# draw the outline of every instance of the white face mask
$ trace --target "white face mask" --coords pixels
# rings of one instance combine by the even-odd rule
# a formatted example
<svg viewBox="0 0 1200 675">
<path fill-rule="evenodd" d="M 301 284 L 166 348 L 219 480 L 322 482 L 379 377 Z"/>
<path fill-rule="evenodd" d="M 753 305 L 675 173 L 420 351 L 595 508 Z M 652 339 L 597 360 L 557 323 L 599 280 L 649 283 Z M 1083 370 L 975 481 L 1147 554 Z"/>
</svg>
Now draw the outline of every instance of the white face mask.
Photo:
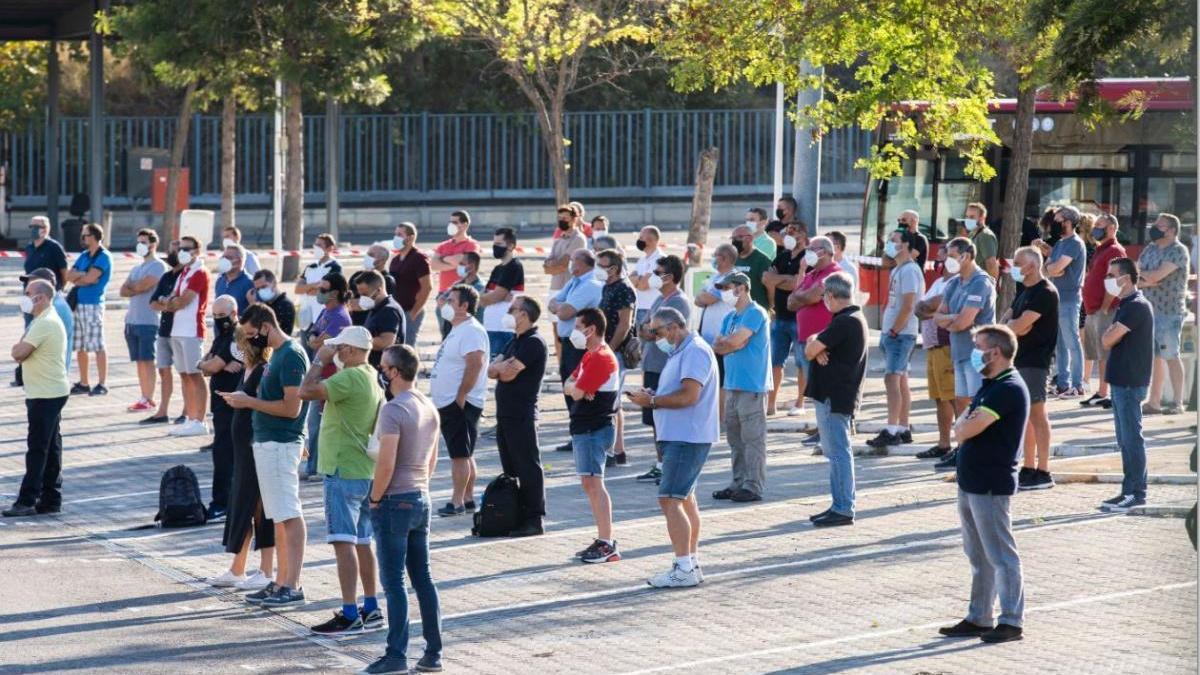
<svg viewBox="0 0 1200 675">
<path fill-rule="evenodd" d="M 750 220 L 746 220 L 744 224 L 753 230 L 757 230 L 758 224 L 756 221 Z"/>
<path fill-rule="evenodd" d="M 970 231 L 976 228 L 978 224 L 978 220 L 971 218 L 965 218 L 964 221 L 965 228 Z"/>
<path fill-rule="evenodd" d="M 439 311 L 439 314 L 442 319 L 448 322 L 452 321 L 455 317 L 455 309 L 448 303 L 443 305 Z"/>
<path fill-rule="evenodd" d="M 398 250 L 404 248 L 406 243 L 406 238 L 401 236 L 394 236 L 392 240 L 392 244 L 393 248 Z"/>
<path fill-rule="evenodd" d="M 135 247 L 136 256 L 145 258 L 149 252 L 149 247 L 146 243 L 138 242 Z"/>
<path fill-rule="evenodd" d="M 783 239 L 783 245 L 785 249 L 789 251 L 793 250 L 797 246 L 798 242 L 794 236 L 790 235 L 785 235 Z"/>
<path fill-rule="evenodd" d="M 369 311 L 375 307 L 375 301 L 371 298 L 367 296 L 363 296 L 358 299 L 359 308 L 364 311 Z"/>
<path fill-rule="evenodd" d="M 656 291 L 661 289 L 663 285 L 663 279 L 656 274 L 651 274 L 647 281 L 649 288 Z"/>
<path fill-rule="evenodd" d="M 813 251 L 809 250 L 805 252 L 805 261 L 808 267 L 812 267 L 816 265 L 819 261 L 819 257 L 817 253 Z"/>
<path fill-rule="evenodd" d="M 344 369 L 344 364 L 339 354 L 335 352 L 333 357 L 333 361 L 338 370 Z"/>
<path fill-rule="evenodd" d="M 461 278 L 465 278 L 467 275 L 467 270 L 466 266 L 462 265 L 458 265 L 456 269 L 457 274 Z"/>
<path fill-rule="evenodd" d="M 515 331 L 516 327 L 516 320 L 514 316 L 506 313 L 501 319 L 502 328 L 507 331 Z"/>
<path fill-rule="evenodd" d="M 217 265 L 217 269 L 218 273 L 223 274 L 228 273 L 232 268 L 232 264 L 230 260 L 223 257 L 218 260 Z"/>
<path fill-rule="evenodd" d="M 34 309 L 34 301 L 29 296 L 21 295 L 18 300 L 20 311 L 25 314 L 32 314 Z"/>
<path fill-rule="evenodd" d="M 1104 287 L 1107 294 L 1114 296 L 1119 296 L 1121 291 L 1121 284 L 1118 279 L 1110 278 L 1106 278 L 1104 281 Z"/>
<path fill-rule="evenodd" d="M 314 245 L 312 249 L 313 254 L 316 259 L 319 260 L 325 257 L 325 250 L 318 245 Z"/>
<path fill-rule="evenodd" d="M 732 306 L 736 304 L 737 298 L 735 292 L 731 289 L 725 289 L 720 291 L 721 301 L 727 305 Z"/>
<path fill-rule="evenodd" d="M 257 290 L 256 294 L 261 301 L 265 302 L 269 302 L 276 297 L 276 291 L 268 286 Z"/>
<path fill-rule="evenodd" d="M 448 236 L 453 237 L 458 234 L 458 226 L 453 223 L 449 223 L 447 226 L 447 232 Z"/>
<path fill-rule="evenodd" d="M 373 257 L 369 255 L 363 257 L 362 264 L 362 268 L 365 270 L 369 270 L 374 269 L 375 265 L 375 261 Z"/>
<path fill-rule="evenodd" d="M 178 253 L 178 259 L 180 263 L 185 266 L 189 265 L 193 260 L 193 255 L 190 251 L 186 250 L 180 250 Z"/>
<path fill-rule="evenodd" d="M 577 349 L 584 349 L 586 346 L 587 338 L 582 331 L 576 328 L 572 330 L 569 339 L 572 345 Z"/>
<path fill-rule="evenodd" d="M 954 258 L 947 257 L 945 264 L 945 269 L 951 274 L 958 274 L 961 268 L 961 265 L 958 259 Z"/>
<path fill-rule="evenodd" d="M 222 248 L 227 248 L 233 246 L 237 244 L 233 239 L 227 237 L 222 240 Z"/>
</svg>

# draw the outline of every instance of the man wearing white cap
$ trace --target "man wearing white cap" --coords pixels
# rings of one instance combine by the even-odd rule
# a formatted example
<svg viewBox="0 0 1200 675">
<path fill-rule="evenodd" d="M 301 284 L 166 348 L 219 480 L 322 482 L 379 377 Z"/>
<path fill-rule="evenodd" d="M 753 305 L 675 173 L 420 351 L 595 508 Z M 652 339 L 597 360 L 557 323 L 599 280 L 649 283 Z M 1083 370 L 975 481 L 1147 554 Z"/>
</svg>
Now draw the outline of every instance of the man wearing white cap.
<svg viewBox="0 0 1200 675">
<path fill-rule="evenodd" d="M 342 597 L 342 607 L 329 621 L 311 628 L 315 634 L 333 634 L 382 627 L 383 619 L 376 598 L 374 557 L 371 549 L 372 531 L 368 500 L 375 463 L 366 451 L 384 395 L 377 382 L 376 371 L 368 362 L 373 340 L 369 330 L 361 326 L 348 326 L 337 335 L 326 340 L 315 356 L 300 386 L 299 393 L 302 400 L 325 402 L 319 440 L 318 473 L 323 474 L 327 540 L 334 548 Z M 320 378 L 324 365 L 333 362 L 339 370 L 323 382 Z M 361 611 L 357 601 L 357 577 L 361 577 L 365 599 Z"/>
</svg>

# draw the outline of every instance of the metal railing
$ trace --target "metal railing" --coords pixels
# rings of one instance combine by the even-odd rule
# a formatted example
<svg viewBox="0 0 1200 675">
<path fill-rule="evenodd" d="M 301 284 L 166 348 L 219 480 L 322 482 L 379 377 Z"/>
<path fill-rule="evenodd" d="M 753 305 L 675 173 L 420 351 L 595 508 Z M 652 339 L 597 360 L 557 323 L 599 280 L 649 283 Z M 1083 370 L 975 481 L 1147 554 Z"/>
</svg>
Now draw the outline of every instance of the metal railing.
<svg viewBox="0 0 1200 675">
<path fill-rule="evenodd" d="M 418 114 L 343 114 L 341 121 L 341 201 L 347 205 L 389 202 L 508 199 L 545 199 L 553 195 L 551 175 L 533 114 Z M 770 109 L 722 110 L 647 110 L 568 113 L 565 121 L 572 194 L 584 198 L 638 198 L 691 196 L 697 159 L 700 149 L 714 144 L 722 150 L 714 188 L 717 196 L 767 195 L 771 193 L 774 111 Z M 126 206 L 125 150 L 140 146 L 168 148 L 176 123 L 172 117 L 108 117 L 104 127 L 106 205 Z M 269 203 L 271 183 L 271 115 L 240 115 L 237 129 L 236 190 L 239 204 Z M 16 134 L 0 135 L 1 160 L 9 165 L 9 185 L 15 207 L 45 204 L 43 129 L 39 128 Z M 185 158 L 190 174 L 191 203 L 201 205 L 220 201 L 220 116 L 196 115 L 192 121 Z M 851 129 L 834 131 L 825 138 L 822 149 L 822 194 L 860 194 L 866 175 L 852 166 L 870 148 L 870 132 Z M 72 193 L 87 189 L 90 124 L 86 118 L 60 119 L 59 185 L 64 204 Z M 322 203 L 326 184 L 324 115 L 304 117 L 305 201 Z M 785 125 L 785 156 L 790 158 L 795 136 L 790 120 Z M 791 182 L 791 162 L 786 160 L 785 186 Z"/>
</svg>

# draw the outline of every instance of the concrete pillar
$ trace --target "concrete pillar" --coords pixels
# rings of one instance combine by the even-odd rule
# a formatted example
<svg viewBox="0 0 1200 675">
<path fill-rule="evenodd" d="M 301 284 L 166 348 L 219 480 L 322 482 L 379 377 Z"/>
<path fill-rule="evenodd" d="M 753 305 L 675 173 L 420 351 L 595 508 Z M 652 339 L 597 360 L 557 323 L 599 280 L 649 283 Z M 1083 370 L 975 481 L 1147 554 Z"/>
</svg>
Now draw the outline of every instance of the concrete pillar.
<svg viewBox="0 0 1200 675">
<path fill-rule="evenodd" d="M 327 231 L 334 237 L 335 241 L 340 241 L 338 224 L 339 208 L 340 174 L 340 104 L 330 96 L 327 100 L 325 122 L 325 149 Z"/>
<path fill-rule="evenodd" d="M 103 105 L 104 93 L 103 40 L 101 35 L 92 32 L 89 37 L 90 76 L 89 169 L 90 222 L 102 223 L 105 169 L 103 123 L 104 125 Z"/>
<path fill-rule="evenodd" d="M 59 99 L 61 74 L 57 50 L 58 41 L 52 39 L 49 44 L 47 71 L 47 109 L 44 132 L 44 176 L 47 201 L 46 213 L 51 225 L 51 236 L 60 241 L 62 237 L 58 214 L 59 208 L 59 120 L 60 116 Z"/>
<path fill-rule="evenodd" d="M 821 144 L 812 142 L 811 128 L 797 126 L 794 148 L 794 165 L 792 195 L 798 202 L 797 218 L 808 225 L 810 235 L 816 235 L 819 221 L 820 177 Z M 800 91 L 797 97 L 798 108 L 802 109 L 819 103 L 823 97 L 823 88 L 819 87 Z M 805 62 L 800 65 L 802 75 L 821 75 L 823 70 Z"/>
</svg>

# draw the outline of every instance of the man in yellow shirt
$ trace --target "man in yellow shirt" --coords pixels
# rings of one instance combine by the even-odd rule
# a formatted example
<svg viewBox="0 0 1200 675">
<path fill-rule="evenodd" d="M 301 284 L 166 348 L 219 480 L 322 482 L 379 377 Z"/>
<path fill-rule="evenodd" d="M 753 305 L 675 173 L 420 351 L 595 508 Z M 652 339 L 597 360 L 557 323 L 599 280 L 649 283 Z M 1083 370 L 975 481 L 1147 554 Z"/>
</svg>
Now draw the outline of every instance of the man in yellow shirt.
<svg viewBox="0 0 1200 675">
<path fill-rule="evenodd" d="M 28 284 L 19 302 L 22 311 L 34 317 L 19 342 L 12 347 L 11 355 L 22 367 L 27 410 L 28 442 L 25 473 L 16 502 L 1 514 L 8 517 L 60 512 L 61 508 L 62 439 L 60 432 L 61 413 L 69 395 L 70 388 L 65 363 L 66 331 L 53 306 L 55 291 L 53 284 L 41 279 L 32 279 Z"/>
</svg>

